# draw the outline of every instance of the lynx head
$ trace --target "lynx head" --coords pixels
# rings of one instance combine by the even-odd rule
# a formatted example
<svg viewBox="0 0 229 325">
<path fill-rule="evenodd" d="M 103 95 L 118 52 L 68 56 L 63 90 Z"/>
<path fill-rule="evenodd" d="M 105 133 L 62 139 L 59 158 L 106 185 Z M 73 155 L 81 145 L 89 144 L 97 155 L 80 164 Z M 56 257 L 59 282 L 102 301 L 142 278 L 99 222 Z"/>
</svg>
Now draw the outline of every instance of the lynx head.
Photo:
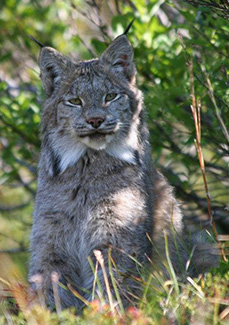
<svg viewBox="0 0 229 325">
<path fill-rule="evenodd" d="M 141 107 L 141 94 L 135 85 L 135 66 L 133 60 L 133 50 L 126 35 L 124 34 L 115 39 L 100 57 L 99 59 L 93 59 L 88 61 L 76 62 L 50 47 L 42 47 L 39 60 L 43 87 L 47 97 L 42 114 L 42 131 L 43 147 L 47 146 L 50 158 L 49 163 L 50 174 L 54 174 L 52 165 L 58 163 L 58 171 L 63 172 L 67 167 L 76 163 L 87 151 L 96 150 L 104 150 L 108 154 L 129 163 L 135 163 L 134 158 L 138 140 L 137 129 Z"/>
</svg>

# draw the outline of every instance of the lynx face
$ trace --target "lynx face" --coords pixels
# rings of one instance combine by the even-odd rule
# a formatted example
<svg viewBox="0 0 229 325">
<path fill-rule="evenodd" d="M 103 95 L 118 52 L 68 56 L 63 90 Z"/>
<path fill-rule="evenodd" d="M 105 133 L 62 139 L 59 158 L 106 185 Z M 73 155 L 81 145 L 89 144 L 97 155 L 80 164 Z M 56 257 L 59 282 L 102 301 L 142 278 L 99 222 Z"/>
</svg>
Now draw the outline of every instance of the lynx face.
<svg viewBox="0 0 229 325">
<path fill-rule="evenodd" d="M 43 135 L 50 144 L 53 156 L 59 161 L 61 172 L 78 161 L 88 150 L 105 150 L 108 154 L 131 163 L 135 164 L 134 152 L 137 145 L 136 130 L 138 123 L 138 109 L 141 97 L 140 92 L 135 86 L 135 67 L 133 61 L 133 51 L 126 36 L 122 35 L 113 41 L 106 51 L 97 59 L 76 63 L 51 48 L 44 47 L 41 52 L 40 59 L 41 77 L 48 99 L 44 111 L 43 130 L 45 130 Z"/>
<path fill-rule="evenodd" d="M 128 131 L 129 121 L 131 114 L 129 99 L 128 95 L 119 86 L 114 84 L 103 73 L 95 74 L 94 69 L 98 68 L 99 62 L 94 61 L 86 63 L 88 68 L 85 72 L 84 64 L 75 67 L 77 71 L 83 69 L 83 73 L 79 72 L 69 88 L 69 90 L 62 98 L 57 107 L 57 122 L 59 133 L 75 138 L 76 142 L 80 143 L 90 148 L 97 150 L 104 150 L 110 142 L 116 138 L 118 139 Z M 102 72 L 102 65 L 98 70 Z"/>
</svg>

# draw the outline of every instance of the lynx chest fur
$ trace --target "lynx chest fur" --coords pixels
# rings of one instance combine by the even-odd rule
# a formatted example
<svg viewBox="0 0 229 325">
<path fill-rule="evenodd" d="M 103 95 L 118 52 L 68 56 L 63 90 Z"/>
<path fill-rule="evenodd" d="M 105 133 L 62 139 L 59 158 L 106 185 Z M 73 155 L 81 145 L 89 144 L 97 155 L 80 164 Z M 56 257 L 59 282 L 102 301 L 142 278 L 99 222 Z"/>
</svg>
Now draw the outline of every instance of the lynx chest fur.
<svg viewBox="0 0 229 325">
<path fill-rule="evenodd" d="M 38 188 L 34 222 L 40 223 L 43 218 L 42 226 L 46 234 L 49 231 L 52 243 L 54 243 L 56 233 L 56 245 L 61 247 L 57 249 L 65 251 L 66 258 L 69 253 L 71 258 L 88 255 L 89 257 L 93 249 L 101 249 L 110 245 L 115 246 L 119 240 L 119 248 L 125 248 L 124 241 L 129 240 L 128 233 L 131 234 L 131 243 L 135 235 L 136 239 L 141 235 L 145 236 L 146 229 L 151 230 L 151 220 L 147 218 L 149 212 L 147 205 L 147 190 L 143 180 L 138 170 L 138 166 L 132 168 L 126 163 L 119 162 L 115 159 L 102 152 L 88 152 L 75 166 L 69 167 L 68 171 L 55 177 L 55 183 L 51 179 L 47 182 L 42 180 L 42 185 L 40 189 Z M 138 246 L 131 247 L 136 253 L 138 249 Z M 110 162 L 109 166 L 106 165 Z"/>
<path fill-rule="evenodd" d="M 135 82 L 135 68 L 133 60 L 133 51 L 126 35 L 124 34 L 114 40 L 104 53 L 97 59 L 77 63 L 49 47 L 42 47 L 40 55 L 41 80 L 47 97 L 42 112 L 42 143 L 34 218 L 31 241 L 30 277 L 40 273 L 42 277 L 42 288 L 49 304 L 53 304 L 51 277 L 53 271 L 59 272 L 60 280 L 64 285 L 69 284 L 89 301 L 94 281 L 94 275 L 88 261 L 89 256 L 94 262 L 93 250 L 101 250 L 107 267 L 108 250 L 112 249 L 112 257 L 116 264 L 115 279 L 120 283 L 121 297 L 126 306 L 131 300 L 131 292 L 137 292 L 138 287 L 131 277 L 138 272 L 135 260 L 143 263 L 153 256 L 155 247 L 161 249 L 164 230 L 170 237 L 171 225 L 179 233 L 182 229 L 181 214 L 170 187 L 162 176 L 154 168 L 152 163 L 142 95 Z M 70 290 L 64 290 L 60 286 L 60 299 L 63 307 L 74 306 L 81 308 L 83 303 L 75 297 Z M 106 291 L 102 274 L 100 269 L 98 275 L 106 297 Z"/>
</svg>

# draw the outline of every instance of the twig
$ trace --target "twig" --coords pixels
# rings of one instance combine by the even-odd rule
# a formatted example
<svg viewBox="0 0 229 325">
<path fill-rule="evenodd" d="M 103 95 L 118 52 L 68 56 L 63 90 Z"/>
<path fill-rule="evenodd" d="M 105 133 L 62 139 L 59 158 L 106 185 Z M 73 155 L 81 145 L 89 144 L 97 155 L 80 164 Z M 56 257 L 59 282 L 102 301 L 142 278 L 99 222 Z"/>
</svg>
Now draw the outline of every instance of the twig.
<svg viewBox="0 0 229 325">
<path fill-rule="evenodd" d="M 195 77 L 204 88 L 208 89 L 207 85 L 200 79 L 198 75 L 194 72 L 194 75 Z M 219 96 L 215 95 L 216 98 L 220 101 L 229 109 L 229 105 L 221 98 Z"/>
<path fill-rule="evenodd" d="M 92 58 L 97 56 L 97 55 L 94 51 L 94 50 L 89 47 L 85 42 L 79 35 L 78 33 L 76 36 L 84 46 L 90 54 Z"/>
<path fill-rule="evenodd" d="M 95 7 L 96 11 L 96 16 L 95 14 L 93 19 L 91 16 L 92 15 L 89 15 L 78 7 L 80 6 L 75 5 L 72 0 L 70 4 L 73 9 L 74 9 L 81 15 L 86 18 L 86 19 L 100 30 L 101 34 L 102 37 L 104 42 L 107 43 L 106 37 L 109 38 L 110 38 L 108 34 L 105 30 L 104 26 L 101 21 L 100 13 L 98 11 L 99 9 L 96 3 L 96 7 L 94 4 L 89 4 L 90 8 Z M 99 23 L 95 21 L 95 17 L 97 17 L 99 19 Z"/>
<path fill-rule="evenodd" d="M 16 254 L 21 253 L 28 252 L 28 248 L 20 247 L 22 248 L 7 249 L 0 250 L 0 253 L 3 254 Z"/>
<path fill-rule="evenodd" d="M 40 142 L 35 140 L 36 139 L 33 139 L 29 137 L 25 134 L 19 129 L 14 125 L 10 124 L 9 122 L 4 119 L 2 115 L 0 115 L 0 119 L 4 124 L 12 129 L 12 131 L 13 131 L 19 135 L 25 142 L 35 145 L 35 147 L 38 147 L 40 144 Z"/>
<path fill-rule="evenodd" d="M 193 64 L 192 60 L 188 60 L 187 63 L 189 71 L 190 81 L 190 95 L 192 103 L 191 106 L 195 127 L 196 132 L 196 136 L 195 143 L 199 160 L 199 162 L 203 178 L 206 196 L 208 212 L 209 219 L 219 248 L 220 253 L 224 261 L 227 261 L 224 251 L 222 247 L 221 243 L 218 238 L 218 234 L 212 214 L 210 196 L 207 182 L 205 170 L 205 164 L 201 146 L 201 120 L 200 111 L 201 105 L 200 101 L 197 101 L 195 96 L 194 79 L 193 68 Z"/>
<path fill-rule="evenodd" d="M 169 134 L 166 130 L 167 129 L 157 121 L 156 120 L 152 120 L 153 122 L 158 128 L 161 134 L 163 134 L 168 142 L 168 146 L 167 147 L 164 143 L 164 148 L 165 148 L 180 155 L 181 156 L 186 158 L 190 160 L 190 162 L 193 161 L 193 156 L 180 148 L 178 144 L 174 142 L 170 135 Z M 207 164 L 206 162 L 206 168 L 214 168 L 223 172 L 228 173 L 228 170 L 225 168 L 221 166 L 208 162 Z M 179 134 L 181 134 L 181 132 L 179 129 Z"/>
<path fill-rule="evenodd" d="M 215 50 L 217 52 L 223 56 L 227 58 L 229 57 L 227 54 L 219 50 L 217 46 L 213 43 L 211 41 L 208 36 L 197 28 L 193 25 L 193 24 L 189 26 L 192 28 L 207 41 Z"/>
<path fill-rule="evenodd" d="M 17 240 L 16 239 L 11 237 L 8 235 L 1 232 L 0 231 L 0 236 L 4 237 L 11 240 L 17 244 L 19 244 L 17 245 L 21 248 L 20 249 L 24 249 L 24 246 L 22 242 Z M 20 248 L 16 248 L 16 249 L 12 249 L 11 252 L 15 252 L 13 251 L 17 252 L 15 251 L 18 249 Z"/>
<path fill-rule="evenodd" d="M 216 116 L 222 128 L 222 131 L 228 143 L 229 143 L 229 134 L 226 127 L 220 114 L 220 112 L 216 102 L 212 85 L 210 80 L 209 77 L 208 73 L 207 73 L 205 68 L 202 64 L 201 67 L 201 69 L 206 79 L 209 92 L 208 93 L 211 100 L 215 108 L 215 110 Z"/>
<path fill-rule="evenodd" d="M 31 185 L 31 182 L 29 183 L 24 182 L 24 181 L 19 173 L 18 172 L 15 176 L 15 180 L 16 178 L 30 194 L 32 194 L 33 197 L 35 197 L 36 191 L 32 189 L 29 185 L 30 183 Z"/>
<path fill-rule="evenodd" d="M 214 12 L 220 16 L 226 19 L 228 19 L 229 18 L 229 14 L 228 3 L 226 3 L 227 0 L 223 2 L 226 2 L 224 3 L 219 3 L 221 4 L 214 2 L 216 1 L 208 0 L 209 1 L 203 0 L 186 0 L 186 2 L 187 2 L 193 6 L 196 7 L 200 6 L 204 6 L 208 8 L 213 12 Z"/>
<path fill-rule="evenodd" d="M 24 160 L 18 158 L 14 156 L 14 160 L 17 162 L 22 166 L 26 167 L 32 174 L 37 175 L 37 169 L 30 164 L 26 161 L 22 161 Z"/>
<path fill-rule="evenodd" d="M 130 0 L 125 0 L 123 1 L 127 4 L 125 5 L 129 5 L 130 8 L 135 12 L 139 11 L 137 9 L 137 8 L 134 3 Z"/>
<path fill-rule="evenodd" d="M 117 0 L 115 0 L 115 7 L 118 15 L 121 15 L 122 13 L 119 5 L 119 1 Z"/>
<path fill-rule="evenodd" d="M 12 206 L 8 205 L 10 206 L 4 205 L 0 206 L 0 211 L 3 212 L 7 212 L 11 211 L 18 210 L 22 209 L 29 205 L 31 201 L 28 201 L 28 202 L 17 205 L 10 205 Z"/>
</svg>

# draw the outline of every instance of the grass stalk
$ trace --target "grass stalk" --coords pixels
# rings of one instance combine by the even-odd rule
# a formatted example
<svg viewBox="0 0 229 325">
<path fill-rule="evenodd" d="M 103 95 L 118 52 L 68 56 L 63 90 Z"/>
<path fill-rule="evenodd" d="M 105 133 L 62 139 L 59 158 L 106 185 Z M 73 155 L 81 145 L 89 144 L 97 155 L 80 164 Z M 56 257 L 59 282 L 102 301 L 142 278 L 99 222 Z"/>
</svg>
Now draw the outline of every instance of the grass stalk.
<svg viewBox="0 0 229 325">
<path fill-rule="evenodd" d="M 219 316 L 219 320 L 221 321 L 225 319 L 226 319 L 226 318 L 229 314 L 229 306 L 227 307 L 221 312 Z"/>
<path fill-rule="evenodd" d="M 104 259 L 102 254 L 101 251 L 97 250 L 95 250 L 93 251 L 96 258 L 101 267 L 104 279 L 106 289 L 108 297 L 108 299 L 111 310 L 112 315 L 115 315 L 114 305 L 111 291 L 110 287 L 106 270 L 104 262 Z"/>
<path fill-rule="evenodd" d="M 108 251 L 108 262 L 109 272 L 112 284 L 112 286 L 113 286 L 117 301 L 118 301 L 118 304 L 120 308 L 121 313 L 124 314 L 125 312 L 120 295 L 116 283 L 113 270 L 112 269 L 112 262 L 113 260 L 111 254 L 111 246 Z"/>
<path fill-rule="evenodd" d="M 81 295 L 69 284 L 67 284 L 67 286 L 69 289 L 74 295 L 75 296 L 80 300 L 87 306 L 89 306 L 89 304 L 88 300 L 87 300 Z"/>
<path fill-rule="evenodd" d="M 59 315 L 61 312 L 61 303 L 59 293 L 58 283 L 59 281 L 59 274 L 56 272 L 52 272 L 51 276 L 53 291 L 54 298 L 56 309 L 57 314 Z"/>
<path fill-rule="evenodd" d="M 95 298 L 96 283 L 98 278 L 97 276 L 98 272 L 98 261 L 96 261 L 94 276 L 93 284 L 92 293 L 92 300 L 96 299 Z"/>
<path fill-rule="evenodd" d="M 169 272 L 173 281 L 176 294 L 179 295 L 179 287 L 177 279 L 172 263 L 169 255 L 168 240 L 166 232 L 164 231 L 165 248 L 166 257 L 169 267 Z"/>
<path fill-rule="evenodd" d="M 44 309 L 46 306 L 44 293 L 42 288 L 42 284 L 43 280 L 42 275 L 38 273 L 38 274 L 33 275 L 30 279 L 30 282 L 34 282 L 36 286 L 36 290 L 39 302 Z"/>
<path fill-rule="evenodd" d="M 148 280 L 145 284 L 144 290 L 141 300 L 139 307 L 141 309 L 143 309 L 143 306 L 145 302 L 147 294 L 149 290 L 153 276 L 153 275 L 154 274 L 150 273 Z"/>
<path fill-rule="evenodd" d="M 200 299 L 204 299 L 205 296 L 203 291 L 201 287 L 202 286 L 197 285 L 197 283 L 195 283 L 195 282 L 192 278 L 188 276 L 187 279 L 190 283 L 196 290 L 196 293 L 194 293 L 200 297 Z"/>
<path fill-rule="evenodd" d="M 88 256 L 88 260 L 91 268 L 94 275 L 94 278 L 92 292 L 92 300 L 96 299 L 95 298 L 96 284 L 99 292 L 99 295 L 102 301 L 102 303 L 105 303 L 103 295 L 103 291 L 102 288 L 98 275 L 98 261 L 96 261 L 96 265 L 94 267 L 94 265 L 91 258 L 89 257 Z"/>
</svg>

